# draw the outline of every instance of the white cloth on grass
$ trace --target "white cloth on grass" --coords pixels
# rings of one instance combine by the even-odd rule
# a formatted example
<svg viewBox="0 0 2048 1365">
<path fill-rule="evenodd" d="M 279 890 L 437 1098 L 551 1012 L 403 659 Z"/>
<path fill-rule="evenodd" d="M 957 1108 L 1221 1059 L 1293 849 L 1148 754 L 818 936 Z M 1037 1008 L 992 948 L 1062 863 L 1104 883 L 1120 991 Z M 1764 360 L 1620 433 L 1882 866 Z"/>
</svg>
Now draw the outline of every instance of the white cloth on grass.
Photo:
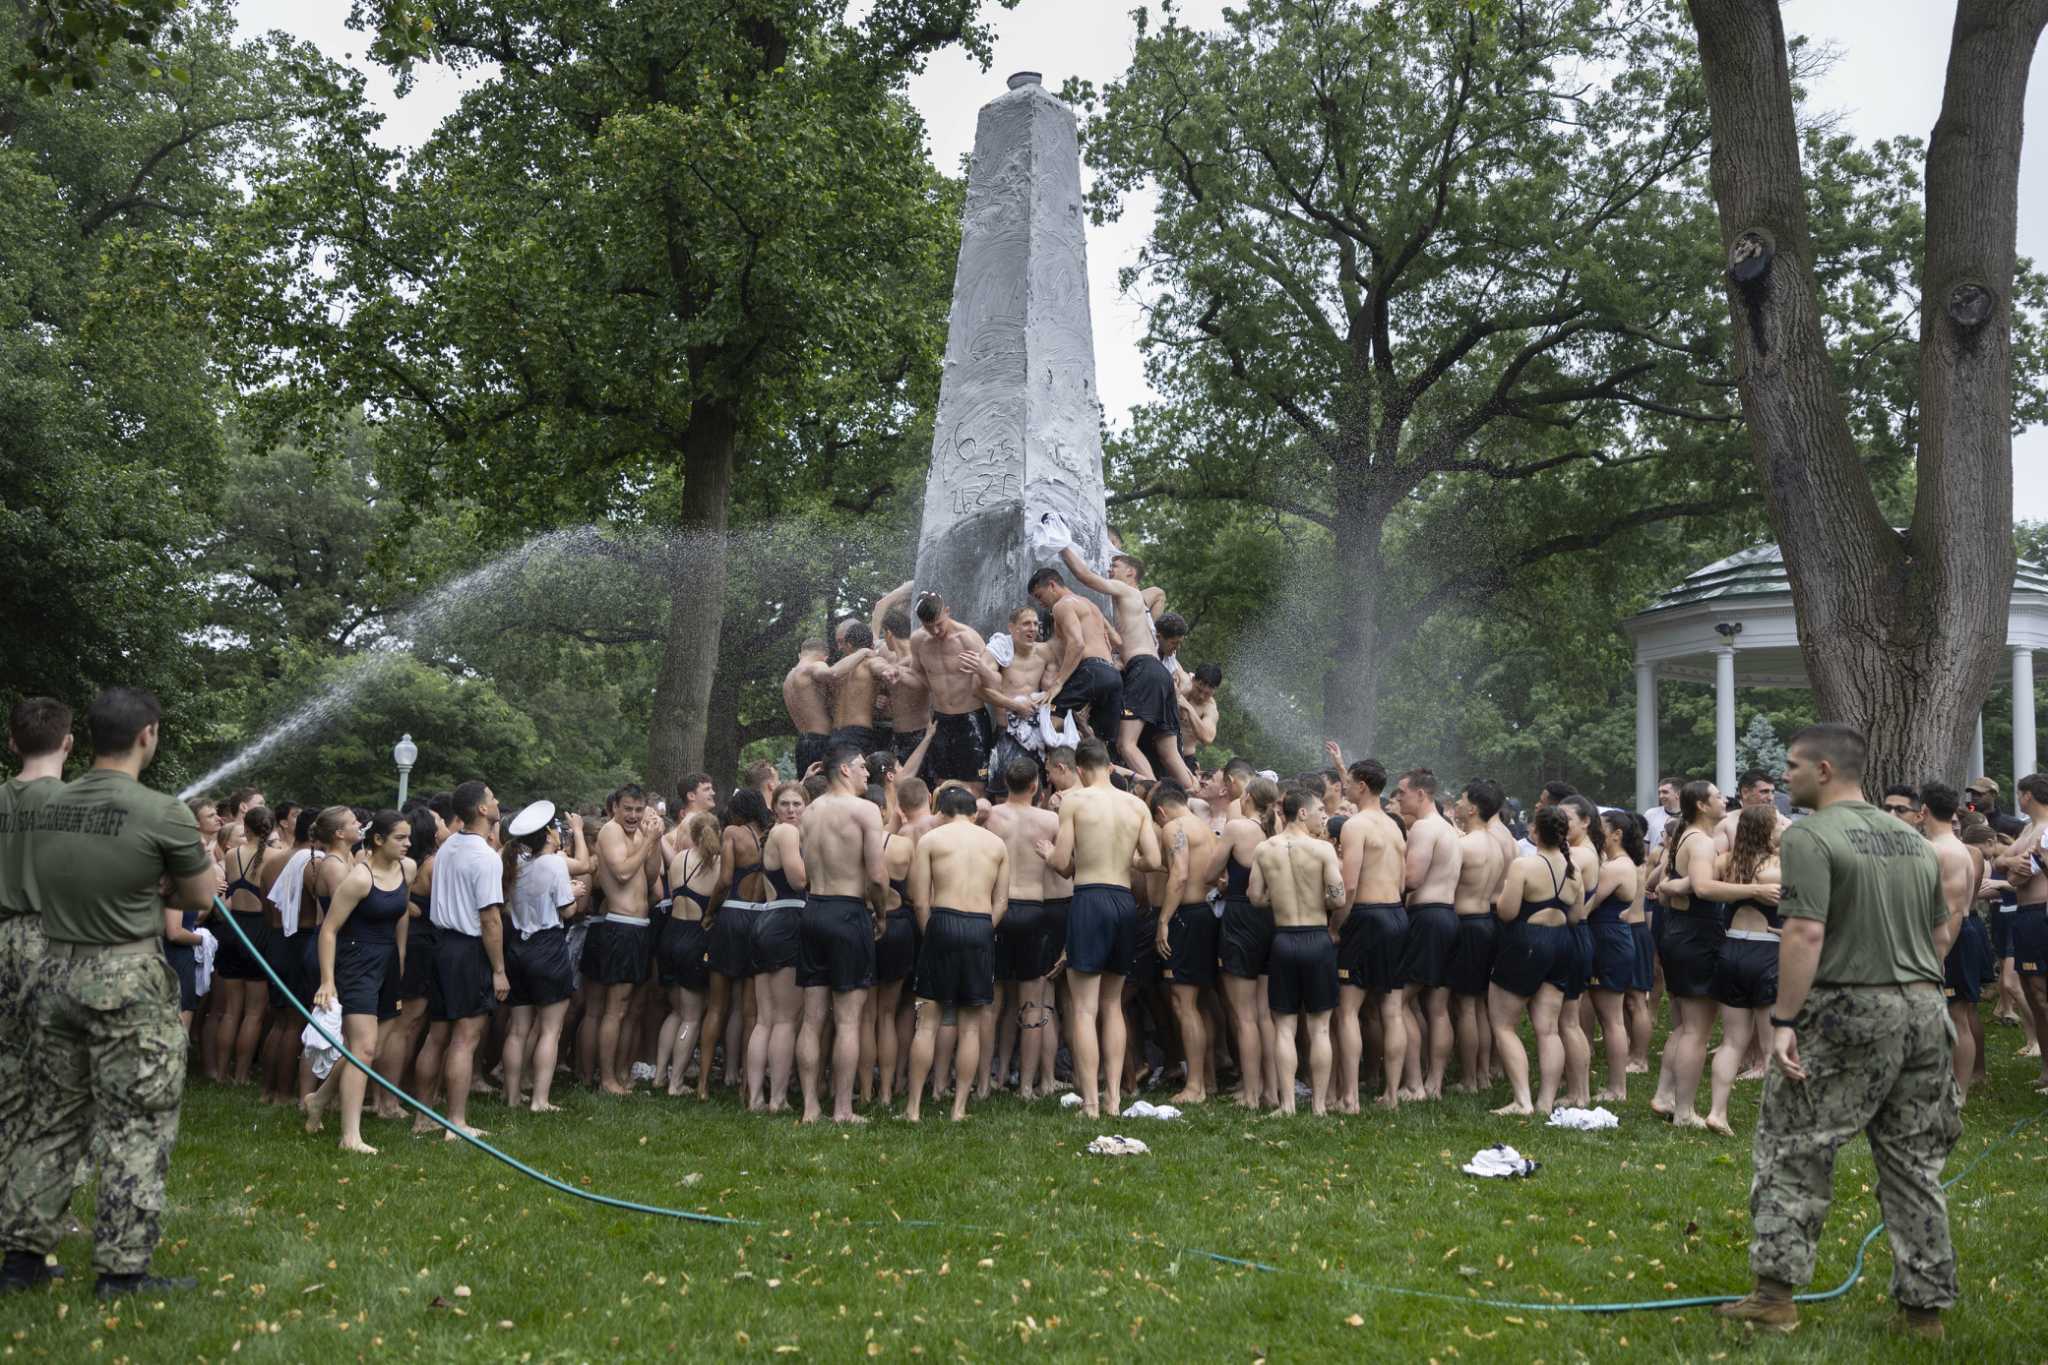
<svg viewBox="0 0 2048 1365">
<path fill-rule="evenodd" d="M 1169 1105 L 1156 1105 L 1144 1100 L 1136 1100 L 1127 1107 L 1121 1116 L 1168 1120 L 1180 1118 L 1182 1112 L 1179 1108 Z"/>
<path fill-rule="evenodd" d="M 1524 1157 L 1513 1148 L 1504 1144 L 1496 1144 L 1480 1151 L 1461 1168 L 1465 1174 L 1487 1178 L 1513 1178 L 1531 1176 L 1540 1167 L 1540 1163 Z"/>
<path fill-rule="evenodd" d="M 1078 1108 L 1082 1106 L 1083 1100 L 1079 1093 L 1074 1091 L 1067 1091 L 1060 1096 L 1059 1103 L 1062 1108 Z"/>
<path fill-rule="evenodd" d="M 1585 1131 L 1592 1131 L 1619 1128 L 1619 1118 L 1603 1106 L 1591 1109 L 1571 1107 L 1558 1107 L 1553 1110 L 1548 1121 L 1549 1126 Z"/>
<path fill-rule="evenodd" d="M 1091 1154 L 1115 1156 L 1149 1154 L 1149 1148 L 1140 1140 L 1119 1135 L 1098 1136 L 1085 1150 Z"/>
<path fill-rule="evenodd" d="M 332 1045 L 313 1024 L 308 1024 L 302 1031 L 302 1041 L 310 1067 L 316 1078 L 324 1080 L 340 1058 L 340 1050 Z M 339 1002 L 313 1012 L 312 1018 L 337 1041 L 341 1040 L 343 1027 Z"/>
</svg>

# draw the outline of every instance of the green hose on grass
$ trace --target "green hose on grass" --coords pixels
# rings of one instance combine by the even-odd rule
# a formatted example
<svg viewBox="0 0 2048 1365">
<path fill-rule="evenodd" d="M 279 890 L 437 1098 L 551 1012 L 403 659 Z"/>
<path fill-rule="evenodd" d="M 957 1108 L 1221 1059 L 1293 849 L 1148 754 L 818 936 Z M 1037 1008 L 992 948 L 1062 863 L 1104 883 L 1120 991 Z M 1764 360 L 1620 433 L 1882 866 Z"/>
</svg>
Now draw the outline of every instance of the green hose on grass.
<svg viewBox="0 0 2048 1365">
<path fill-rule="evenodd" d="M 291 993 L 218 896 L 212 901 L 222 923 L 232 930 L 252 958 L 298 1013 L 337 1051 L 342 1059 L 406 1105 L 495 1160 L 559 1193 L 609 1208 L 713 1226 L 764 1227 L 764 1220 L 736 1218 L 647 1204 L 580 1189 L 532 1167 L 461 1128 L 378 1073 L 325 1028 Z M 1363 1292 L 1522 1312 L 1608 1314 L 1638 1311 L 1665 1311 L 1712 1306 L 1737 1301 L 1742 1295 L 1714 1295 L 1603 1303 L 1527 1303 L 1359 1281 L 1344 1276 L 1301 1271 L 1195 1247 L 1163 1245 L 1169 1251 L 1256 1272 L 1338 1283 Z M 1845 1296 L 1862 1278 L 1868 1249 L 1885 1227 L 1882 1220 L 1870 1229 L 1858 1246 L 1848 1276 L 1835 1288 L 1794 1296 L 1801 1303 L 1825 1302 Z M 2048 1109 L 2015 1122 L 2002 1136 L 1941 1184 L 1949 1189 L 2028 1126 L 2048 1116 Z M 868 1227 L 949 1228 L 984 1233 L 991 1230 L 940 1220 L 896 1219 L 855 1224 Z"/>
</svg>

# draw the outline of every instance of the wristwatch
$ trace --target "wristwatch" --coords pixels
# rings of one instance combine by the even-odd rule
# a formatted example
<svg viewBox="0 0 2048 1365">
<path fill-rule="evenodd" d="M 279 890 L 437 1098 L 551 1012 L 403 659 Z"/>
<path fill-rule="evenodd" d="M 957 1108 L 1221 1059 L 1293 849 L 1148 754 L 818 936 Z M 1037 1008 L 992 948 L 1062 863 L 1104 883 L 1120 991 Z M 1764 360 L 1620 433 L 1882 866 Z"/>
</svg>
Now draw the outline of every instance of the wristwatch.
<svg viewBox="0 0 2048 1365">
<path fill-rule="evenodd" d="M 1796 1029 L 1796 1019 L 1784 1019 L 1773 1015 L 1768 1019 L 1773 1028 Z"/>
</svg>

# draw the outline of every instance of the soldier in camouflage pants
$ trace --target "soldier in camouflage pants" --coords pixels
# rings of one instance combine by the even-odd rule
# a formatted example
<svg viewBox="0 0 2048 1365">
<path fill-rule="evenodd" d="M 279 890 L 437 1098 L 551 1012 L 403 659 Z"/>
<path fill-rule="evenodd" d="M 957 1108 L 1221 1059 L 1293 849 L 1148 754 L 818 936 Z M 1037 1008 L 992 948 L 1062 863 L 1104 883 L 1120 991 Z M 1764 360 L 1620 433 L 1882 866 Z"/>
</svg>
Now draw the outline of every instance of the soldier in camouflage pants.
<svg viewBox="0 0 2048 1365">
<path fill-rule="evenodd" d="M 1940 989 L 1928 983 L 1911 986 L 1813 987 L 1798 1020 L 1799 1048 L 1808 1079 L 1794 1082 L 1774 1066 L 1767 1079 L 1754 1144 L 1751 1266 L 1758 1279 L 1803 1287 L 1813 1278 L 1817 1243 L 1832 1199 L 1836 1152 L 1859 1133 L 1867 1133 L 1876 1168 L 1876 1192 L 1895 1258 L 1890 1294 L 1902 1308 L 1944 1310 L 1958 1299 L 1957 1265 L 1939 1176 L 1962 1130 L 1952 1064 L 1955 1033 Z"/>
<path fill-rule="evenodd" d="M 32 1059 L 33 1113 L 0 1186 L 0 1247 L 44 1256 L 55 1248 L 74 1189 L 75 1174 L 97 1127 L 101 1143 L 99 1209 L 94 1235 L 94 1268 L 101 1276 L 145 1274 L 160 1234 L 166 1172 L 175 1138 L 186 1070 L 186 1039 L 180 1026 L 178 982 L 155 941 L 107 946 L 48 943 L 36 1009 L 42 1044 Z"/>
<path fill-rule="evenodd" d="M 14 1150 L 27 1131 L 32 1090 L 32 1060 L 36 1055 L 35 995 L 44 953 L 44 938 L 40 915 L 24 913 L 0 916 L 0 1173 L 12 1168 Z"/>
</svg>

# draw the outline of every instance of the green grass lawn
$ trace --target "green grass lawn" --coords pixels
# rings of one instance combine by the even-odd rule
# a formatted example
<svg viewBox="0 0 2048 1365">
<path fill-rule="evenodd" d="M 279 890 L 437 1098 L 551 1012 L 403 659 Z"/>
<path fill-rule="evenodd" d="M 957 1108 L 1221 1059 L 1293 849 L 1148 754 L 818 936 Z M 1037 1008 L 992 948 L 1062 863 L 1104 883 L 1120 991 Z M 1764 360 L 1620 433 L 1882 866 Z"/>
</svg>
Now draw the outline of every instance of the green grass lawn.
<svg viewBox="0 0 2048 1365">
<path fill-rule="evenodd" d="M 1521 1312 L 1378 1293 L 1368 1283 L 1457 1295 L 1592 1303 L 1745 1289 L 1749 1142 L 1675 1131 L 1648 1115 L 1649 1084 L 1638 1084 L 1619 1131 L 1582 1135 L 1489 1116 L 1478 1098 L 1412 1107 L 1396 1117 L 1251 1119 L 1214 1104 L 1177 1123 L 1088 1121 L 1053 1106 L 998 1098 L 961 1126 L 883 1121 L 851 1132 L 748 1117 L 731 1103 L 557 1092 L 561 1116 L 512 1115 L 483 1098 L 471 1110 L 505 1149 L 575 1185 L 639 1200 L 759 1222 L 753 1227 L 705 1226 L 609 1210 L 548 1191 L 463 1145 L 406 1138 L 402 1125 L 365 1121 L 380 1157 L 346 1157 L 288 1112 L 257 1107 L 251 1094 L 197 1085 L 187 1097 L 159 1268 L 200 1278 L 199 1292 L 106 1307 L 93 1301 L 85 1240 L 61 1246 L 72 1287 L 0 1301 L 0 1347 L 7 1357 L 80 1361 L 433 1359 L 518 1361 L 736 1357 L 1288 1359 L 1336 1355 L 1423 1360 L 1816 1359 L 1934 1355 L 1887 1338 L 1889 1250 L 1880 1237 L 1863 1281 L 1842 1301 L 1810 1308 L 1795 1338 L 1750 1341 L 1703 1310 L 1601 1316 Z M 1965 1294 L 1947 1344 L 1960 1360 L 2038 1360 L 2048 1354 L 2048 1120 L 1982 1163 L 1950 1197 Z M 1993 1079 L 1970 1106 L 1952 1170 L 2046 1103 L 2031 1092 L 2015 1029 L 1992 1025 Z M 1815 1287 L 1838 1284 L 1876 1213 L 1867 1148 L 1846 1151 Z M 1532 1181 L 1475 1181 L 1456 1169 L 1480 1146 L 1506 1140 L 1544 1163 Z M 1105 1160 L 1080 1151 L 1095 1134 L 1122 1129 L 1148 1141 L 1151 1156 Z M 1275 1275 L 1215 1263 L 1194 1247 L 1283 1268 Z M 1761 1086 L 1740 1085 L 1733 1115 L 1748 1130 Z"/>
</svg>

